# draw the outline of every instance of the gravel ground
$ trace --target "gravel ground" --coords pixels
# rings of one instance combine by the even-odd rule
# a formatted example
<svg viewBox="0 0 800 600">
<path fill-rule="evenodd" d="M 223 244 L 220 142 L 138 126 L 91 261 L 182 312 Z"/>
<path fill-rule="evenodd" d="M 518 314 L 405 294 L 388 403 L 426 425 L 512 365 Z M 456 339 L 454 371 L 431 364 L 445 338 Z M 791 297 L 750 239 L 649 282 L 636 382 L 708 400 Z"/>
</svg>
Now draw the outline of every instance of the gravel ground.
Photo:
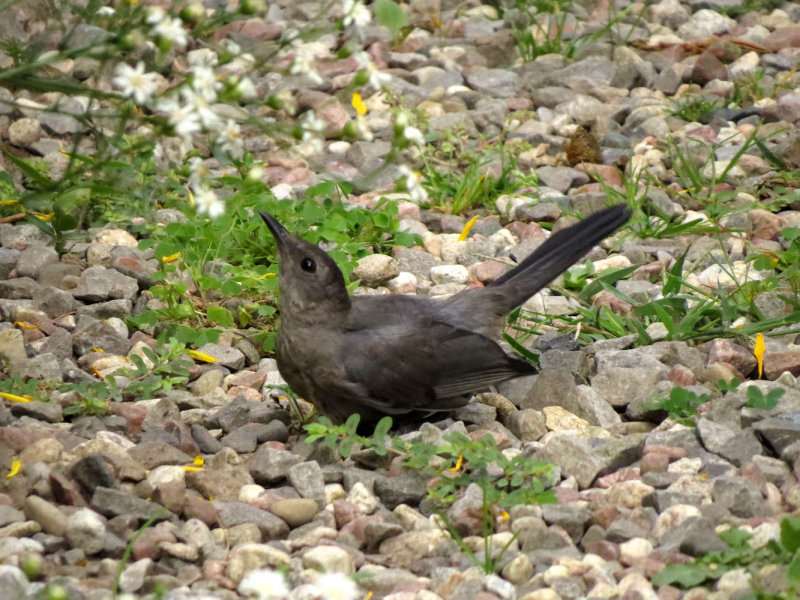
<svg viewBox="0 0 800 600">
<path fill-rule="evenodd" d="M 780 538 L 780 519 L 800 510 L 800 352 L 795 333 L 768 337 L 761 380 L 747 340 L 714 339 L 701 344 L 665 340 L 634 348 L 635 335 L 579 347 L 570 336 L 547 335 L 537 340 L 542 372 L 506 383 L 445 419 L 404 434 L 405 439 L 436 439 L 445 430 L 464 431 L 475 440 L 488 432 L 508 456 L 525 455 L 555 464 L 557 505 L 515 505 L 489 541 L 494 549 L 509 544 L 495 574 L 486 575 L 441 528 L 425 501 L 426 481 L 419 473 L 359 452 L 346 460 L 297 438 L 290 414 L 273 391 L 282 382 L 275 365 L 242 336 L 228 335 L 200 349 L 218 360 L 192 366 L 190 388 L 113 404 L 107 417 L 63 415 L 75 397 L 57 393 L 48 401 L 0 403 L 0 465 L 7 474 L 18 459 L 20 473 L 0 480 L 0 583 L 4 598 L 34 598 L 46 584 L 59 583 L 73 599 L 106 600 L 121 564 L 120 591 L 140 598 L 162 586 L 168 598 L 281 597 L 278 583 L 267 583 L 273 567 L 284 570 L 291 598 L 348 597 L 346 586 L 324 593 L 319 573 L 358 575 L 358 597 L 405 599 L 742 598 L 754 585 L 786 595 L 786 567 L 738 570 L 689 591 L 649 581 L 666 566 L 726 548 L 714 533 L 736 526 L 751 532 L 753 548 Z M 465 131 L 472 145 L 501 134 L 530 143 L 518 166 L 539 176 L 538 202 L 520 194 L 498 198 L 494 215 L 484 212 L 466 241 L 456 240 L 466 221 L 401 202 L 402 226 L 423 236 L 425 248 L 397 249 L 393 256 L 361 260 L 362 293 L 446 294 L 490 281 L 505 267 L 499 259 L 522 256 L 548 234 L 539 223 L 567 224 L 564 211 L 587 211 L 606 203 L 601 183 L 620 184 L 617 165 L 646 170 L 680 188 L 664 140 L 671 135 L 701 170 L 710 161 L 689 138 L 716 145 L 716 168 L 724 168 L 759 122 L 770 151 L 792 169 L 800 167 L 800 78 L 800 4 L 724 17 L 729 0 L 666 1 L 633 5 L 634 17 L 612 28 L 622 43 L 597 42 L 576 59 L 552 54 L 521 64 L 510 26 L 490 5 L 441 3 L 438 29 L 424 28 L 434 7 L 417 1 L 406 7 L 414 29 L 397 48 L 386 29 L 366 26 L 363 44 L 388 80 L 387 87 L 427 115 L 430 131 Z M 90 232 L 61 258 L 48 238 L 31 224 L 0 224 L 0 351 L 9 373 L 55 382 L 93 378 L 154 340 L 128 328 L 122 319 L 142 309 L 156 263 L 129 232 L 112 226 Z M 747 211 L 752 190 L 775 175 L 769 161 L 755 147 L 739 160 L 719 189 L 731 189 L 741 209 L 724 222 L 745 232 L 715 239 L 686 235 L 657 240 L 628 237 L 615 252 L 607 242 L 590 253 L 597 266 L 638 266 L 617 288 L 638 300 L 661 293 L 660 274 L 687 251 L 688 281 L 711 292 L 736 285 L 720 266 L 728 264 L 744 279 L 761 277 L 743 261 L 753 249 L 781 250 L 781 228 L 800 224 L 800 203 Z M 320 154 L 303 159 L 243 134 L 245 146 L 270 163 L 264 177 L 295 195 L 327 175 L 356 178 L 387 153 L 391 122 L 375 96 L 367 119 L 376 134 L 374 141 L 329 142 Z M 0 138 L 17 151 L 58 159 L 57 147 L 81 126 L 61 115 L 0 104 Z M 762 88 L 779 90 L 747 110 L 715 110 L 702 123 L 685 121 L 667 111 L 692 88 L 730 99 L 736 80 L 753 73 L 763 68 Z M 350 110 L 337 95 L 359 67 L 346 59 L 330 61 L 300 99 L 333 128 Z M 304 23 L 305 3 L 275 4 L 267 21 L 258 18 L 219 31 L 244 47 L 257 47 Z M 655 395 L 666 396 L 675 385 L 709 397 L 691 427 L 676 423 L 646 403 Z M 470 487 L 448 515 L 469 544 L 482 549 L 482 522 L 467 516 L 482 504 Z M 654 189 L 647 200 L 673 218 L 705 218 L 701 207 Z M 606 4 L 574 5 L 568 27 L 580 32 L 599 28 L 607 17 Z M 525 306 L 554 314 L 577 314 L 572 299 L 544 291 Z M 766 316 L 776 319 L 791 312 L 776 292 L 765 292 L 756 300 Z M 747 407 L 749 387 L 784 393 L 771 409 Z M 48 103 L 52 98 L 0 89 L 4 97 Z M 736 376 L 746 384 L 722 394 L 715 382 Z M 623 313 L 631 308 L 601 292 L 596 299 Z M 275 84 L 271 76 L 252 74 L 258 90 Z M 202 470 L 185 469 L 198 454 L 205 458 Z M 367 193 L 353 200 L 367 206 L 378 196 Z M 665 339 L 658 324 L 648 330 L 653 339 Z"/>
</svg>

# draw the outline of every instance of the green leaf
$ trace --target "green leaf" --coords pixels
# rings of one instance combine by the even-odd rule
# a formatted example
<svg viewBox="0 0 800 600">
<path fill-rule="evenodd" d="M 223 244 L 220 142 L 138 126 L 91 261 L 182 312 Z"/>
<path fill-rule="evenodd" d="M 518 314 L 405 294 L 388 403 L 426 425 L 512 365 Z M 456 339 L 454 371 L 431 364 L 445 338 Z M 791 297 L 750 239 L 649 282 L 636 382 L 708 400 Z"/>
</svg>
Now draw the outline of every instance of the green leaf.
<svg viewBox="0 0 800 600">
<path fill-rule="evenodd" d="M 404 27 L 408 24 L 407 18 L 401 7 L 397 3 L 392 0 L 377 0 L 374 6 L 375 18 L 379 24 L 386 27 L 395 35 Z"/>
<path fill-rule="evenodd" d="M 780 529 L 781 543 L 786 550 L 792 553 L 796 553 L 800 548 L 800 517 L 796 516 L 788 516 L 783 518 L 780 524 Z M 795 561 L 798 559 L 795 556 Z"/>
<path fill-rule="evenodd" d="M 222 327 L 233 327 L 234 321 L 232 313 L 226 308 L 219 306 L 208 306 L 206 312 L 208 320 Z"/>
<path fill-rule="evenodd" d="M 788 573 L 787 574 L 789 579 L 796 582 L 800 582 L 800 552 L 796 552 L 789 565 Z"/>
</svg>

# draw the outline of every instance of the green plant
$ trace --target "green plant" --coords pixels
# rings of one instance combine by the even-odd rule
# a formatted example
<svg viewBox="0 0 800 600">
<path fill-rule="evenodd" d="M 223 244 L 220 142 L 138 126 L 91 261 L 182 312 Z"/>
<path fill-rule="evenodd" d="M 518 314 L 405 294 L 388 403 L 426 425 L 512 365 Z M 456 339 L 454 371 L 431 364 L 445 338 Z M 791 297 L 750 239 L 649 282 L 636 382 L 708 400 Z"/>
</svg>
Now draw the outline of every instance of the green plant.
<svg viewBox="0 0 800 600">
<path fill-rule="evenodd" d="M 679 99 L 674 99 L 670 100 L 672 107 L 667 110 L 667 114 L 674 115 L 688 122 L 698 122 L 712 111 L 720 108 L 724 106 L 724 102 L 718 98 L 710 98 L 702 94 L 696 95 L 689 95 Z"/>
<path fill-rule="evenodd" d="M 673 585 L 685 588 L 692 588 L 708 582 L 717 580 L 727 572 L 734 569 L 745 569 L 755 578 L 759 569 L 769 564 L 788 565 L 786 573 L 787 579 L 785 590 L 776 595 L 755 589 L 751 598 L 797 598 L 800 591 L 800 516 L 787 516 L 781 520 L 779 541 L 771 540 L 763 547 L 753 548 L 748 542 L 753 535 L 743 530 L 732 528 L 718 535 L 728 546 L 727 550 L 709 553 L 689 563 L 668 565 L 653 577 L 652 583 L 657 586 L 666 585 Z"/>
<path fill-rule="evenodd" d="M 74 397 L 75 402 L 65 407 L 63 413 L 65 417 L 85 415 L 96 415 L 100 416 L 108 414 L 110 401 L 122 401 L 122 393 L 111 380 L 82 380 L 65 386 L 60 391 L 71 393 Z"/>
<path fill-rule="evenodd" d="M 671 389 L 668 398 L 661 398 L 648 401 L 643 406 L 648 410 L 666 411 L 671 419 L 680 424 L 687 426 L 692 426 L 697 412 L 697 408 L 709 400 L 710 394 L 704 394 L 699 396 L 695 393 L 680 386 L 676 386 Z"/>
<path fill-rule="evenodd" d="M 785 393 L 786 389 L 776 388 L 769 391 L 766 395 L 757 387 L 753 385 L 748 387 L 746 392 L 748 400 L 745 407 L 764 410 L 771 410 L 777 406 L 779 400 Z"/>
<path fill-rule="evenodd" d="M 506 546 L 498 557 L 489 552 L 489 536 L 495 532 L 496 509 L 505 509 L 520 504 L 556 502 L 554 491 L 548 488 L 552 485 L 552 465 L 521 455 L 509 457 L 499 449 L 493 437 L 489 433 L 477 441 L 454 431 L 444 436 L 445 445 L 435 445 L 418 441 L 410 442 L 397 437 L 391 438 L 391 447 L 386 444 L 392 421 L 390 417 L 385 417 L 378 423 L 372 436 L 363 436 L 356 434 L 360 416 L 354 413 L 343 425 L 334 425 L 325 417 L 304 426 L 308 433 L 307 444 L 320 440 L 328 447 L 337 449 L 342 457 L 350 456 L 354 446 L 371 449 L 381 457 L 390 451 L 402 458 L 402 465 L 430 476 L 432 480 L 428 487 L 428 495 L 444 525 L 465 553 L 487 573 L 494 572 Z M 479 560 L 453 526 L 444 511 L 474 482 L 482 489 L 482 520 L 485 549 L 483 561 Z"/>
</svg>

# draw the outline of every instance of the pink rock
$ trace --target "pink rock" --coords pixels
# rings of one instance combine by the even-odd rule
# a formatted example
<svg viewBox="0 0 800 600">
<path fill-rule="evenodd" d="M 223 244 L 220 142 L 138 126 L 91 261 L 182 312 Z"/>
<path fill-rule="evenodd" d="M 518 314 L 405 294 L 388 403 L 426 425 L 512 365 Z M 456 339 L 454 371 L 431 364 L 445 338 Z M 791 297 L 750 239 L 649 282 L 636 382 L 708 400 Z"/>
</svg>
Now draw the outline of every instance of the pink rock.
<svg viewBox="0 0 800 600">
<path fill-rule="evenodd" d="M 686 386 L 695 384 L 697 381 L 692 371 L 684 365 L 677 364 L 670 368 L 666 378 L 679 386 Z"/>
<path fill-rule="evenodd" d="M 777 241 L 779 239 L 783 226 L 782 220 L 778 215 L 762 209 L 752 209 L 747 214 L 747 222 L 748 236 L 750 239 L 771 240 Z"/>
<path fill-rule="evenodd" d="M 756 367 L 757 363 L 756 359 L 750 351 L 734 343 L 728 339 L 719 338 L 713 340 L 708 344 L 709 348 L 708 364 L 717 363 L 727 363 L 746 376 L 750 374 Z"/>
<path fill-rule="evenodd" d="M 775 380 L 784 372 L 788 372 L 795 376 L 800 375 L 800 351 L 787 351 L 785 352 L 778 352 L 765 354 L 763 360 L 763 374 L 765 379 L 771 380 Z"/>
<path fill-rule="evenodd" d="M 776 52 L 784 48 L 795 47 L 800 47 L 800 25 L 793 25 L 782 28 L 776 30 L 772 33 L 763 41 L 762 45 L 774 52 Z"/>
</svg>

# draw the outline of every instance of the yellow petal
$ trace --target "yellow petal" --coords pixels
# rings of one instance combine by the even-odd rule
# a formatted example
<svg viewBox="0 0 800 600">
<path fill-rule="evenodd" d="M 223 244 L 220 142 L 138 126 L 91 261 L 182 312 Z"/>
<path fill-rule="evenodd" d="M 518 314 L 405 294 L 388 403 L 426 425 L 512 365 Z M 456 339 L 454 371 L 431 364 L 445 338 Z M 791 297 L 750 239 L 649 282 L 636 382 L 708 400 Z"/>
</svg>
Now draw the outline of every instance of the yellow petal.
<svg viewBox="0 0 800 600">
<path fill-rule="evenodd" d="M 6 476 L 7 479 L 11 479 L 19 473 L 21 469 L 21 463 L 17 458 L 13 459 L 11 467 L 9 472 Z"/>
<path fill-rule="evenodd" d="M 41 214 L 33 213 L 32 213 L 35 217 L 43 221 L 48 221 L 52 219 L 54 215 L 54 213 Z"/>
<path fill-rule="evenodd" d="M 209 363 L 213 363 L 217 362 L 217 359 L 209 355 L 199 351 L 190 349 L 188 353 L 190 357 L 196 360 Z"/>
<path fill-rule="evenodd" d="M 22 328 L 31 330 L 40 328 L 39 327 L 39 326 L 35 324 L 30 324 L 25 322 L 19 321 L 15 321 L 13 325 Z"/>
<path fill-rule="evenodd" d="M 202 466 L 204 463 L 204 459 L 202 455 L 196 455 L 193 460 L 193 464 L 196 466 Z"/>
<path fill-rule="evenodd" d="M 91 350 L 95 352 L 102 353 L 104 352 L 104 350 L 100 348 L 96 347 L 92 347 Z"/>
<path fill-rule="evenodd" d="M 162 262 L 165 263 L 175 262 L 181 258 L 181 252 L 176 252 L 176 253 L 166 256 L 162 257 Z"/>
<path fill-rule="evenodd" d="M 18 200 L 10 199 L 8 200 L 4 200 L 0 201 L 0 205 L 7 206 L 18 204 L 19 202 Z"/>
<path fill-rule="evenodd" d="M 757 360 L 758 373 L 758 377 L 761 378 L 763 371 L 763 358 L 765 351 L 765 346 L 764 337 L 762 333 L 758 333 L 756 337 L 754 349 L 754 354 Z"/>
<path fill-rule="evenodd" d="M 204 470 L 204 468 L 202 467 L 187 466 L 183 466 L 184 471 L 189 472 L 200 472 Z"/>
<path fill-rule="evenodd" d="M 21 396 L 5 392 L 0 392 L 0 397 L 7 400 L 14 402 L 23 403 L 29 402 L 35 400 L 29 396 Z"/>
<path fill-rule="evenodd" d="M 367 113 L 367 109 L 363 102 L 361 97 L 358 92 L 354 92 L 352 98 L 351 104 L 356 111 L 359 116 L 363 116 Z"/>
<path fill-rule="evenodd" d="M 473 226 L 478 219 L 478 215 L 473 216 L 465 225 L 460 234 L 457 241 L 465 241 L 467 238 Z"/>
<path fill-rule="evenodd" d="M 462 466 L 463 460 L 463 454 L 460 454 L 455 465 L 451 468 L 447 470 L 450 472 L 454 472 L 460 470 Z"/>
</svg>

